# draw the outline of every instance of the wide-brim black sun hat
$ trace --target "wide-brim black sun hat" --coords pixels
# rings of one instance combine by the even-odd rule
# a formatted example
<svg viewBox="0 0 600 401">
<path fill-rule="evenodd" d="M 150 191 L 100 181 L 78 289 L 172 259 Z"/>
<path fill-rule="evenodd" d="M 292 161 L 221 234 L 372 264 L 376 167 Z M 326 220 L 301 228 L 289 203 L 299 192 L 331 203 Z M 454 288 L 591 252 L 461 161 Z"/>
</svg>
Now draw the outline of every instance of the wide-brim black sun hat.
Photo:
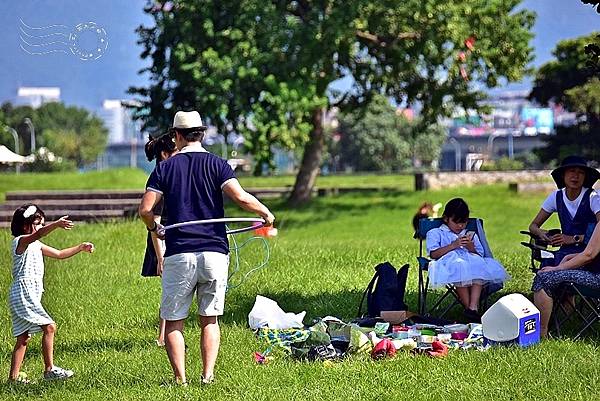
<svg viewBox="0 0 600 401">
<path fill-rule="evenodd" d="M 569 156 L 564 158 L 560 166 L 553 170 L 551 174 L 559 189 L 564 188 L 565 186 L 564 177 L 564 173 L 566 169 L 574 167 L 580 168 L 585 171 L 585 177 L 583 186 L 590 189 L 600 177 L 600 171 L 588 166 L 587 162 L 584 158 L 577 156 Z"/>
</svg>

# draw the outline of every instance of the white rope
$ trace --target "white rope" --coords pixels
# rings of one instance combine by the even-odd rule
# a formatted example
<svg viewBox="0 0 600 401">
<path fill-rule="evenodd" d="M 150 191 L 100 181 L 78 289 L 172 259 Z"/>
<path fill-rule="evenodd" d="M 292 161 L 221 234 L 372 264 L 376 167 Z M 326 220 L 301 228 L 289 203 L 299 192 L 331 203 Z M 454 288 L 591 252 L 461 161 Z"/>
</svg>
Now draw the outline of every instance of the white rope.
<svg viewBox="0 0 600 401">
<path fill-rule="evenodd" d="M 234 255 L 233 262 L 234 266 L 232 271 L 228 276 L 228 283 L 227 290 L 236 288 L 243 284 L 251 274 L 264 267 L 269 262 L 270 254 L 268 243 L 264 238 L 255 236 L 248 239 L 239 246 L 238 246 L 234 236 L 231 237 L 234 246 L 229 248 Z M 261 218 L 227 218 L 222 218 L 199 220 L 190 221 L 172 224 L 160 228 L 157 232 L 158 236 L 163 236 L 167 230 L 191 225 L 202 224 L 249 223 L 255 223 L 252 225 L 236 229 L 229 229 L 226 225 L 226 234 L 228 235 L 241 233 L 253 230 L 264 226 L 265 220 Z M 262 262 L 257 266 L 249 270 L 241 279 L 237 284 L 233 285 L 229 284 L 231 279 L 240 269 L 240 262 L 239 251 L 250 242 L 257 239 L 262 241 L 266 255 Z"/>
</svg>

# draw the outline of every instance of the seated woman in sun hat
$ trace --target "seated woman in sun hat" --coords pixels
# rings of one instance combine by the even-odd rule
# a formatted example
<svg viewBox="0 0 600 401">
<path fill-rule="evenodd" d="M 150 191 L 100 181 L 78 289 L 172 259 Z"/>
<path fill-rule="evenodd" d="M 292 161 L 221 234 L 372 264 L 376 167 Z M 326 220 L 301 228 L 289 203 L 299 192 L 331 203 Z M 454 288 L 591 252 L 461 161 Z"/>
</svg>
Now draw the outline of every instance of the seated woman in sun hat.
<svg viewBox="0 0 600 401">
<path fill-rule="evenodd" d="M 540 331 L 543 338 L 547 337 L 549 323 L 553 308 L 554 302 L 559 294 L 560 287 L 567 282 L 597 290 L 600 289 L 600 225 L 597 223 L 588 243 L 582 251 L 565 256 L 557 266 L 545 266 L 537 272 L 532 285 L 532 290 L 534 294 L 534 303 L 540 312 Z M 572 308 L 575 304 L 571 300 L 568 304 Z"/>
<path fill-rule="evenodd" d="M 600 221 L 600 195 L 592 188 L 594 184 L 600 177 L 600 171 L 588 166 L 586 159 L 578 156 L 569 156 L 564 159 L 559 167 L 552 171 L 552 176 L 557 185 L 558 189 L 549 195 L 543 203 L 540 210 L 531 223 L 529 227 L 530 232 L 551 244 L 560 248 L 555 254 L 554 260 L 551 258 L 544 261 L 543 265 L 558 265 L 566 255 L 581 252 L 585 247 L 585 235 L 589 226 Z M 561 233 L 551 235 L 541 227 L 555 211 L 558 215 L 561 227 Z"/>
</svg>

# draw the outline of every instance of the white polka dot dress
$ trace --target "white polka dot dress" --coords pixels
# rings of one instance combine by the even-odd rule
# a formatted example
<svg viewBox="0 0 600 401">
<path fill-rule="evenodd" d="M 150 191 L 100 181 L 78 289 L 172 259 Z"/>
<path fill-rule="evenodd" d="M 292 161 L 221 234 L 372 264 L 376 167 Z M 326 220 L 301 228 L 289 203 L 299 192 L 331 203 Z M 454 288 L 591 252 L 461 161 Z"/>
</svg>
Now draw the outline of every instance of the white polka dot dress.
<svg viewBox="0 0 600 401">
<path fill-rule="evenodd" d="M 40 326 L 55 323 L 42 306 L 41 301 L 43 290 L 44 262 L 40 242 L 36 241 L 30 244 L 24 252 L 20 255 L 16 254 L 16 250 L 18 243 L 20 237 L 16 237 L 12 243 L 12 249 L 13 263 L 12 272 L 13 282 L 10 288 L 8 300 L 12 319 L 12 332 L 15 337 L 27 332 L 31 334 L 42 331 Z"/>
</svg>

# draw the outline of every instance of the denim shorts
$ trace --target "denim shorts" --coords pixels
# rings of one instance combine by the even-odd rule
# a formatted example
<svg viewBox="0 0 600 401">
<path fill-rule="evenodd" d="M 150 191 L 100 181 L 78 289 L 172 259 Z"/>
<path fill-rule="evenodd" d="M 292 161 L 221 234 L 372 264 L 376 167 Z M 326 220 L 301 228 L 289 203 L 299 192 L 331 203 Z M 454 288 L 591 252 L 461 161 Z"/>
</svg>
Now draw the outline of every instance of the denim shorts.
<svg viewBox="0 0 600 401">
<path fill-rule="evenodd" d="M 165 258 L 162 279 L 162 294 L 160 312 L 161 318 L 171 321 L 180 320 L 187 318 L 194 294 L 197 296 L 198 314 L 202 316 L 219 316 L 223 314 L 228 272 L 229 256 L 221 253 L 205 251 L 196 253 L 184 253 L 172 255 Z"/>
</svg>

